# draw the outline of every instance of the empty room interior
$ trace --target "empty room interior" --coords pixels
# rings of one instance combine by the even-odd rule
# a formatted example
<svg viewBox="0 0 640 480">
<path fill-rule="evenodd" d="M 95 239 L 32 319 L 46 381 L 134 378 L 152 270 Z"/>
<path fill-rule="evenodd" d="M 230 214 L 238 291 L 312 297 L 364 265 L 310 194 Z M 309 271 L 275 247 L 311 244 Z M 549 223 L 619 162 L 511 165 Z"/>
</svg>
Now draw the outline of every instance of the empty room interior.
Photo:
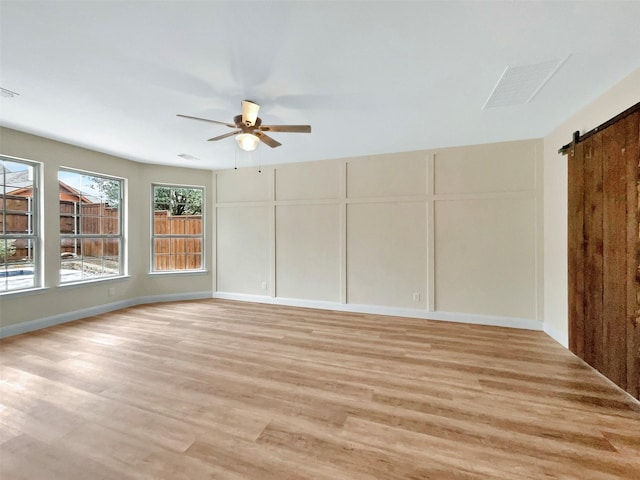
<svg viewBox="0 0 640 480">
<path fill-rule="evenodd" d="M 0 479 L 274 479 L 638 479 L 640 469 L 640 2 L 636 1 L 336 1 L 0 1 Z"/>
</svg>

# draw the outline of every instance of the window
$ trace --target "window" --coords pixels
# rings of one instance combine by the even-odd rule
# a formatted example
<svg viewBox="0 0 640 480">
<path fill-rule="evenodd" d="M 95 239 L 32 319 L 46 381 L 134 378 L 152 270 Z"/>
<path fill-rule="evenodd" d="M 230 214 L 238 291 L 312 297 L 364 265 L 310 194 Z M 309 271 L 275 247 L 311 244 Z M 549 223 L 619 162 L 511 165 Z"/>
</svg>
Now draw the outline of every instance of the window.
<svg viewBox="0 0 640 480">
<path fill-rule="evenodd" d="M 39 254 L 38 181 L 38 164 L 6 157 L 0 157 L 0 293 L 38 287 L 40 275 L 37 270 L 40 263 Z"/>
<path fill-rule="evenodd" d="M 122 209 L 123 201 L 123 180 L 99 175 L 61 169 L 58 176 L 59 182 L 60 228 L 60 284 L 121 276 L 123 272 L 123 227 Z"/>
<path fill-rule="evenodd" d="M 203 270 L 203 247 L 204 243 L 203 226 L 203 207 L 204 189 L 200 187 L 190 187 L 163 185 L 153 185 L 153 206 L 152 271 L 156 272 L 167 271 L 180 271 Z"/>
</svg>

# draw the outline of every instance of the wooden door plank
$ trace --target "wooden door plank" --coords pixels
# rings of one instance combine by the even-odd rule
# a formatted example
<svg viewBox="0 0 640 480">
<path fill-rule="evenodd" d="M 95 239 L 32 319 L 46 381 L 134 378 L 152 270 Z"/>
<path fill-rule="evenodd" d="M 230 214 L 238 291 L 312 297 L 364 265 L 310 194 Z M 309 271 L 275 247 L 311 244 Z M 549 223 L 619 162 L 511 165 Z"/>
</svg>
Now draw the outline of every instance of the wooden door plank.
<svg viewBox="0 0 640 480">
<path fill-rule="evenodd" d="M 585 341 L 584 332 L 585 328 L 584 315 L 584 259 L 585 255 L 584 228 L 584 172 L 583 143 L 578 143 L 568 152 L 568 268 L 569 296 L 569 349 L 580 358 L 585 359 Z"/>
<path fill-rule="evenodd" d="M 583 142 L 584 162 L 585 168 L 584 175 L 585 193 L 584 224 L 585 240 L 584 281 L 585 355 L 584 360 L 598 370 L 603 372 L 603 326 L 602 319 L 603 297 L 603 190 L 602 172 L 602 135 L 594 135 Z"/>
<path fill-rule="evenodd" d="M 628 286 L 626 299 L 627 319 L 627 391 L 636 398 L 640 399 L 640 111 L 628 117 L 628 135 L 624 153 L 627 170 L 627 227 L 626 232 L 628 248 L 627 253 L 627 263 L 626 282 Z"/>
<path fill-rule="evenodd" d="M 602 137 L 603 199 L 602 217 L 603 221 L 602 239 L 603 243 L 603 263 L 602 356 L 602 373 L 623 389 L 627 387 L 627 238 L 626 232 L 627 228 L 627 170 L 625 162 L 625 139 L 628 135 L 627 128 L 628 124 L 625 118 L 597 135 Z"/>
</svg>

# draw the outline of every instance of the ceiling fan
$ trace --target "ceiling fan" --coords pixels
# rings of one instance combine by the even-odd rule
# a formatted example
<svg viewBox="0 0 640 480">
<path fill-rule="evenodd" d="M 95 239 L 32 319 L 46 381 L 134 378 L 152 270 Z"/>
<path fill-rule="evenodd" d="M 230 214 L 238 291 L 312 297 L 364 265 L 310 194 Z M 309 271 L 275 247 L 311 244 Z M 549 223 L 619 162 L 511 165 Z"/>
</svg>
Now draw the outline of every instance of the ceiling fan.
<svg viewBox="0 0 640 480">
<path fill-rule="evenodd" d="M 241 149 L 247 151 L 252 151 L 256 149 L 260 141 L 273 148 L 281 146 L 281 143 L 269 136 L 264 132 L 282 132 L 305 133 L 311 133 L 311 126 L 307 125 L 263 125 L 261 120 L 258 116 L 260 105 L 248 100 L 242 100 L 242 114 L 235 116 L 232 123 L 218 121 L 186 115 L 178 114 L 177 116 L 190 119 L 223 125 L 234 129 L 234 131 L 215 137 L 209 139 L 206 141 L 217 141 L 232 136 L 236 135 L 236 141 Z"/>
</svg>

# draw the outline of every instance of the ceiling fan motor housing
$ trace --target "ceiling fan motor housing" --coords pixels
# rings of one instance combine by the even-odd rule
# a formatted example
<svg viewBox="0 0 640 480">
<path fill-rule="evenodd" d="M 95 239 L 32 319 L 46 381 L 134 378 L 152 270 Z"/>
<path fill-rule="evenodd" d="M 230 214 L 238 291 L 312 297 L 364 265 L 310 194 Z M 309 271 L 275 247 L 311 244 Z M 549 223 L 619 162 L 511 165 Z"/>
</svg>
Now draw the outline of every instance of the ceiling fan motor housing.
<svg viewBox="0 0 640 480">
<path fill-rule="evenodd" d="M 234 122 L 237 128 L 241 128 L 244 132 L 250 133 L 257 128 L 262 124 L 262 121 L 258 116 L 253 124 L 249 121 L 243 122 L 242 115 L 236 115 L 234 118 Z"/>
</svg>

